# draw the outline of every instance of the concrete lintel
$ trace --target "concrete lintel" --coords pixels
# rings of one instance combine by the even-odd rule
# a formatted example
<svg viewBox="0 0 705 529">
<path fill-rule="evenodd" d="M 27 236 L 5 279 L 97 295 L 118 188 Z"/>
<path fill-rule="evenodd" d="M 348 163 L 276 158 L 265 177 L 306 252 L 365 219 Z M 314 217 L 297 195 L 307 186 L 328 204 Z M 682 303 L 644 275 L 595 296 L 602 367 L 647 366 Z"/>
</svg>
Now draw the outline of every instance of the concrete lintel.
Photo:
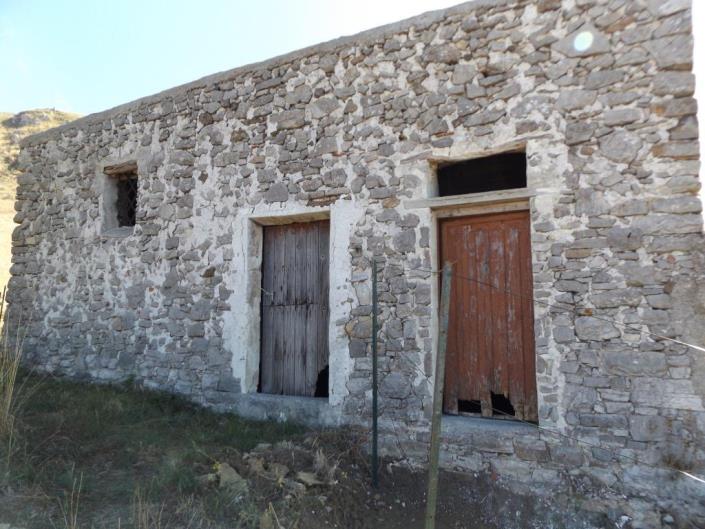
<svg viewBox="0 0 705 529">
<path fill-rule="evenodd" d="M 406 209 L 410 209 L 429 208 L 433 210 L 453 209 L 461 207 L 505 203 L 521 201 L 527 201 L 536 195 L 536 191 L 531 188 L 516 189 L 497 191 L 442 197 L 405 201 L 404 205 Z"/>
<path fill-rule="evenodd" d="M 443 150 L 443 152 L 437 151 L 427 157 L 428 162 L 433 166 L 440 167 L 450 164 L 493 155 L 518 152 L 525 152 L 529 139 L 536 139 L 533 137 L 523 137 L 514 139 L 511 141 L 489 147 L 478 148 L 473 145 L 470 149 L 456 146 Z M 536 136 L 538 139 L 546 135 Z"/>
<path fill-rule="evenodd" d="M 543 139 L 550 139 L 551 135 L 547 133 L 532 133 L 498 143 L 486 144 L 479 144 L 475 141 L 468 141 L 468 138 L 457 137 L 452 146 L 447 148 L 429 150 L 401 161 L 406 164 L 413 163 L 419 160 L 425 160 L 431 167 L 438 168 L 446 165 L 499 154 L 522 152 L 529 152 L 531 144 Z"/>
<path fill-rule="evenodd" d="M 260 225 L 265 226 L 280 225 L 301 222 L 307 222 L 330 219 L 330 209 L 326 209 L 319 211 L 309 211 L 294 213 L 292 213 L 285 211 L 281 213 L 262 215 L 253 215 L 249 217 L 250 220 Z"/>
<path fill-rule="evenodd" d="M 136 160 L 131 160 L 118 164 L 112 165 L 108 165 L 104 166 L 103 171 L 106 175 L 112 176 L 119 175 L 126 173 L 136 173 L 138 169 L 138 165 Z"/>
</svg>

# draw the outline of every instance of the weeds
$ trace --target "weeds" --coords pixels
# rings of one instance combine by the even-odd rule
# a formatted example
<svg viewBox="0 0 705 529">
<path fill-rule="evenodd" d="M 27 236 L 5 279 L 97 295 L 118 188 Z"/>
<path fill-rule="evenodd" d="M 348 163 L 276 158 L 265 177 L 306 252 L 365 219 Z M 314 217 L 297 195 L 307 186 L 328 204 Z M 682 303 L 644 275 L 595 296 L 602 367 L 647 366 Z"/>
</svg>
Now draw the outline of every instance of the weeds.
<svg viewBox="0 0 705 529">
<path fill-rule="evenodd" d="M 266 511 L 263 512 L 259 519 L 259 525 L 261 529 L 284 529 L 281 524 L 278 517 L 276 512 L 271 502 L 270 502 Z"/>
<path fill-rule="evenodd" d="M 138 487 L 135 491 L 133 506 L 133 524 L 135 529 L 160 529 L 168 527 L 163 524 L 163 517 L 165 506 L 163 502 L 158 508 L 152 503 L 150 503 L 142 490 Z"/>
<path fill-rule="evenodd" d="M 190 494 L 195 492 L 198 487 L 197 477 L 193 469 L 195 464 L 199 459 L 193 452 L 187 449 L 183 452 L 179 451 L 172 451 L 166 455 L 160 468 L 156 481 L 160 488 L 165 488 L 174 489 L 181 494 Z"/>
<path fill-rule="evenodd" d="M 64 500 L 59 502 L 59 504 L 63 519 L 64 529 L 81 529 L 78 520 L 79 504 L 80 500 L 81 490 L 83 483 L 83 475 L 82 473 L 78 479 L 74 478 L 70 493 L 64 495 Z"/>
<path fill-rule="evenodd" d="M 20 365 L 22 340 L 17 336 L 15 340 L 11 338 L 9 326 L 3 326 L 0 342 L 0 439 L 8 444 L 8 458 L 11 451 L 14 429 L 15 416 L 17 405 L 16 395 L 17 391 L 17 378 Z M 5 303 L 6 290 L 3 289 L 0 305 L 0 322 L 2 322 Z"/>
</svg>

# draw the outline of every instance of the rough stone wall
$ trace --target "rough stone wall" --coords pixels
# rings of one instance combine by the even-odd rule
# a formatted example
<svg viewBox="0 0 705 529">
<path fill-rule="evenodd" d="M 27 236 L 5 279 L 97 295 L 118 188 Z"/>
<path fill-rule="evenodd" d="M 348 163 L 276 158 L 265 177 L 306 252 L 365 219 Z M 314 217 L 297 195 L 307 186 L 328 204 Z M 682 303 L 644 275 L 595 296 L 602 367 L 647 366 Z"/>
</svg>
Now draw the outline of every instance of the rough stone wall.
<svg viewBox="0 0 705 529">
<path fill-rule="evenodd" d="M 539 421 L 541 427 L 453 418 L 444 426 L 444 465 L 468 471 L 487 473 L 538 493 L 569 491 L 585 507 L 632 519 L 633 527 L 694 527 L 705 522 L 702 485 L 664 466 L 705 475 L 704 353 L 646 333 L 705 345 L 705 283 L 697 133 L 689 2 L 649 0 L 476 1 L 214 76 L 82 120 L 27 140 L 22 151 L 9 299 L 11 324 L 26 326 L 25 358 L 45 371 L 112 381 L 133 375 L 148 385 L 180 393 L 206 405 L 238 408 L 256 384 L 259 290 L 258 220 L 330 216 L 332 229 L 331 284 L 331 398 L 323 413 L 333 422 L 367 424 L 370 412 L 371 259 L 380 262 L 382 428 L 386 449 L 423 462 L 427 442 L 437 317 L 437 277 L 423 270 L 437 268 L 436 217 L 429 208 L 409 205 L 434 194 L 434 160 L 468 158 L 523 144 L 527 152 L 529 185 L 537 194 L 531 199 Z M 132 233 L 104 232 L 103 165 L 137 159 L 140 179 L 137 224 Z M 573 35 L 588 28 L 596 38 L 588 53 L 571 48 Z M 261 400 L 275 414 L 293 401 Z"/>
</svg>

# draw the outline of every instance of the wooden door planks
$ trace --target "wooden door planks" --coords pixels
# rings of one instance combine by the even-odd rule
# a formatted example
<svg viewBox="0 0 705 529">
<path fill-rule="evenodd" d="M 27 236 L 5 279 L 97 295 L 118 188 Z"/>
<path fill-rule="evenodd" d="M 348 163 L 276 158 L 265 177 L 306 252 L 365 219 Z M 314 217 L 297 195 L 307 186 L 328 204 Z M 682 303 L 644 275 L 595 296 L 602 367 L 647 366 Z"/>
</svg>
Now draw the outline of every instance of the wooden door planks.
<svg viewBox="0 0 705 529">
<path fill-rule="evenodd" d="M 260 380 L 260 392 L 267 393 L 306 396 L 314 396 L 321 372 L 328 366 L 328 318 L 329 220 L 263 227 L 262 298 Z"/>
<path fill-rule="evenodd" d="M 446 219 L 441 221 L 439 229 L 442 262 L 453 261 L 456 278 L 452 286 L 448 341 L 448 353 L 444 400 L 444 411 L 455 414 L 472 404 L 484 416 L 500 416 L 495 401 L 501 397 L 508 399 L 517 418 L 535 421 L 537 416 L 533 319 L 533 295 L 530 238 L 530 219 L 527 211 L 512 212 Z"/>
</svg>

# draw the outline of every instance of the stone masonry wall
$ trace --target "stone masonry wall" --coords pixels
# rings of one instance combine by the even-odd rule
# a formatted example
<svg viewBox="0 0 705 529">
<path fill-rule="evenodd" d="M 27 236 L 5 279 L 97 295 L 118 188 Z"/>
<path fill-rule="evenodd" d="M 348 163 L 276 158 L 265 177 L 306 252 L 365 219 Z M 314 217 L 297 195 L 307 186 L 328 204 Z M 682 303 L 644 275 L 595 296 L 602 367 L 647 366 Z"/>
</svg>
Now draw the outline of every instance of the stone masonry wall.
<svg viewBox="0 0 705 529">
<path fill-rule="evenodd" d="M 705 476 L 705 353 L 647 333 L 705 345 L 705 272 L 694 86 L 690 6 L 686 0 L 495 0 L 472 2 L 213 76 L 80 120 L 23 142 L 9 298 L 9 322 L 26 328 L 25 359 L 44 371 L 108 381 L 134 377 L 151 387 L 177 392 L 205 405 L 242 410 L 256 388 L 259 290 L 258 224 L 289 218 L 331 218 L 331 398 L 320 411 L 330 423 L 368 425 L 370 414 L 371 259 L 380 263 L 382 433 L 387 452 L 423 462 L 427 447 L 438 302 L 437 268 L 436 217 L 431 209 L 412 204 L 434 195 L 434 163 L 440 159 L 464 159 L 519 146 L 526 148 L 531 199 L 539 426 L 451 417 L 444 426 L 445 466 L 489 475 L 538 494 L 568 495 L 581 505 L 637 527 L 701 527 L 705 522 L 704 486 L 673 469 Z M 104 165 L 136 159 L 140 176 L 137 224 L 132 232 L 104 230 Z M 595 35 L 592 47 L 584 54 L 572 48 L 573 36 L 584 29 Z M 276 415 L 293 401 L 270 399 L 259 404 Z"/>
</svg>

